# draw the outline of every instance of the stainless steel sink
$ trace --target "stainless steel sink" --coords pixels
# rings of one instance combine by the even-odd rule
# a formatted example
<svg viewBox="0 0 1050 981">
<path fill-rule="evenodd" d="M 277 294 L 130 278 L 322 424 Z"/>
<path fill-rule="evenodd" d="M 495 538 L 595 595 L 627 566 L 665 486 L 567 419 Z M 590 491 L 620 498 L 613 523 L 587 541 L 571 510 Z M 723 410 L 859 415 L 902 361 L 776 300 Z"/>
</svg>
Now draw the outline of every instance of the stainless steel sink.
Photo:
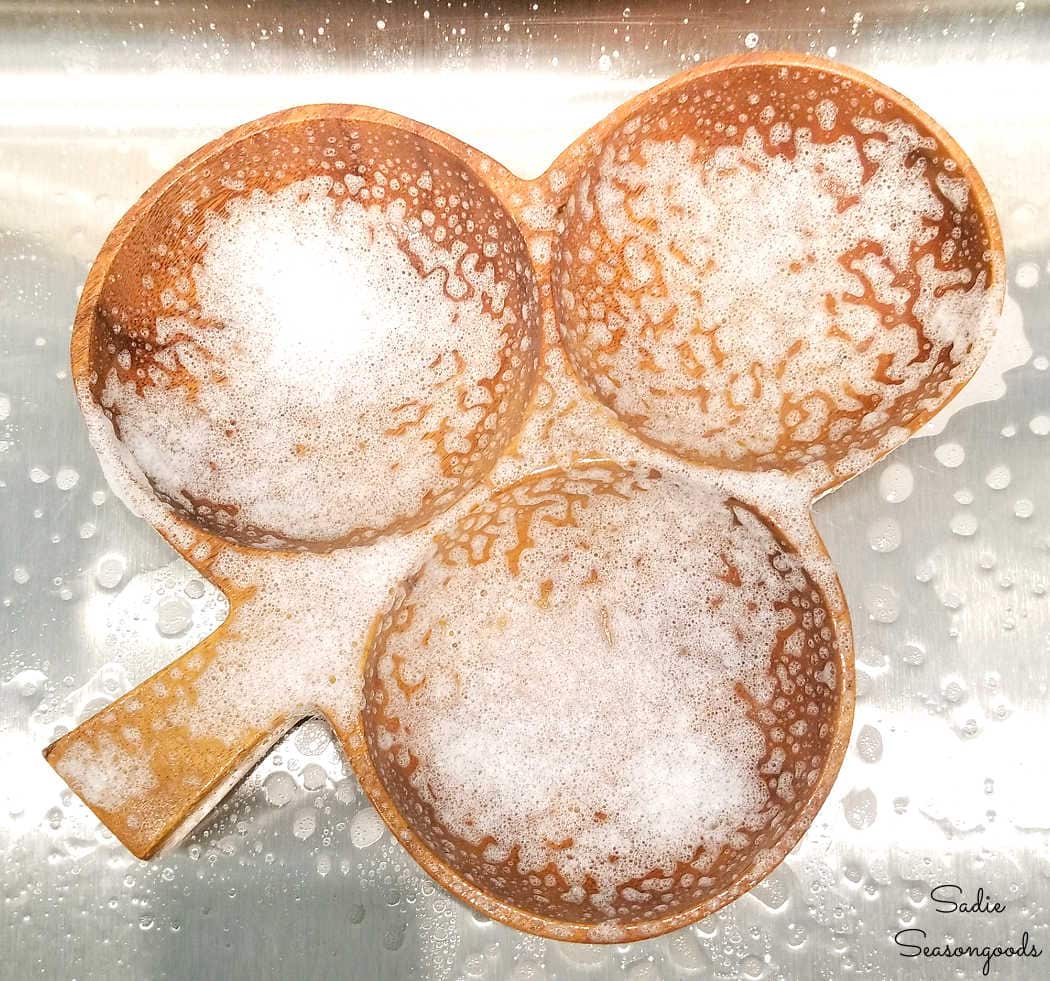
<svg viewBox="0 0 1050 981">
<path fill-rule="evenodd" d="M 0 516 L 0 848 L 3 888 L 1 977 L 22 978 L 630 978 L 976 977 L 982 958 L 903 957 L 895 933 L 922 929 L 935 944 L 1050 943 L 1050 793 L 1045 775 L 1050 609 L 1050 3 L 796 3 L 466 4 L 164 3 L 141 4 L 0 2 Z M 83 430 L 67 374 L 69 323 L 86 270 L 110 226 L 155 177 L 196 146 L 236 123 L 294 103 L 343 101 L 380 105 L 449 130 L 527 176 L 540 172 L 569 141 L 628 96 L 696 61 L 746 49 L 788 48 L 832 56 L 870 72 L 914 99 L 952 132 L 982 171 L 1001 215 L 1009 259 L 1009 298 L 997 345 L 981 376 L 927 434 L 817 505 L 817 521 L 840 572 L 856 623 L 859 693 L 854 745 L 829 800 L 802 844 L 767 882 L 719 914 L 667 938 L 628 947 L 576 947 L 537 940 L 480 919 L 429 882 L 378 824 L 319 723 L 297 729 L 186 844 L 151 864 L 131 859 L 41 760 L 43 745 L 207 634 L 222 617 L 225 602 L 109 493 Z M 958 884 L 972 902 L 979 887 L 1006 907 L 1004 913 L 938 913 L 929 892 L 940 883 Z M 1046 977 L 1048 960 L 1000 957 L 990 971 L 1000 977 Z"/>
</svg>

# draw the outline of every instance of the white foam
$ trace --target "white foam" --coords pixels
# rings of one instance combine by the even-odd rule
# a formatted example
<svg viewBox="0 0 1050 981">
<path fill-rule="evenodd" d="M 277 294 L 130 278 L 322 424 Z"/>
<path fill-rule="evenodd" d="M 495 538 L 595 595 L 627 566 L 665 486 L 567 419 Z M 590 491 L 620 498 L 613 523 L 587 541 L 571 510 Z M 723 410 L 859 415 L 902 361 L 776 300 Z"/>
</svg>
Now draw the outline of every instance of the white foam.
<svg viewBox="0 0 1050 981">
<path fill-rule="evenodd" d="M 425 546 L 424 532 L 406 536 L 394 536 L 369 546 L 341 551 L 334 556 L 271 554 L 229 550 L 216 557 L 211 569 L 229 591 L 243 591 L 243 597 L 233 604 L 230 617 L 208 643 L 216 652 L 183 696 L 166 706 L 165 725 L 186 727 L 193 739 L 217 739 L 229 746 L 246 731 L 271 729 L 277 720 L 292 722 L 319 708 L 345 731 L 353 727 L 361 701 L 360 665 L 370 624 L 411 562 Z"/>
<path fill-rule="evenodd" d="M 796 559 L 781 553 L 764 524 L 705 485 L 597 465 L 520 484 L 475 512 L 420 571 L 395 622 L 405 625 L 385 631 L 376 666 L 388 699 L 384 711 L 402 724 L 375 732 L 378 745 L 395 757 L 407 751 L 420 760 L 411 784 L 452 832 L 477 844 L 491 835 L 497 861 L 518 845 L 520 869 L 535 872 L 554 861 L 579 902 L 588 875 L 600 886 L 591 903 L 608 908 L 616 885 L 660 867 L 669 872 L 702 844 L 708 849 L 703 866 L 742 830 L 761 827 L 771 794 L 758 767 L 766 749 L 761 727 L 750 719 L 735 686 L 742 685 L 760 702 L 774 693 L 771 658 L 778 632 L 795 621 L 780 605 L 807 586 Z"/>
<path fill-rule="evenodd" d="M 1005 395 L 1007 388 L 1006 375 L 1011 369 L 1028 363 L 1032 356 L 1033 351 L 1025 331 L 1023 311 L 1015 299 L 1007 295 L 989 348 L 976 372 L 959 394 L 955 396 L 945 408 L 939 411 L 917 432 L 916 436 L 933 436 L 943 432 L 947 424 L 960 410 L 982 402 L 998 400 Z"/>
<path fill-rule="evenodd" d="M 440 246 L 395 196 L 380 203 L 354 198 L 364 182 L 344 185 L 319 176 L 300 181 L 270 195 L 258 190 L 208 214 L 198 243 L 204 254 L 192 271 L 198 307 L 191 308 L 174 290 L 160 294 L 170 313 L 154 324 L 158 352 L 143 390 L 111 368 L 102 390 L 101 404 L 116 412 L 121 438 L 157 490 L 186 511 L 204 515 L 241 536 L 328 542 L 362 529 L 381 531 L 458 496 L 468 475 L 476 477 L 507 435 L 493 424 L 500 400 L 519 383 L 502 376 L 502 357 L 528 349 L 527 311 L 508 303 L 509 283 L 496 281 L 492 263 L 449 234 Z M 196 382 L 191 391 L 179 368 Z"/>
<path fill-rule="evenodd" d="M 144 798 L 159 785 L 159 780 L 151 769 L 143 766 L 109 735 L 101 735 L 95 744 L 83 739 L 72 745 L 63 755 L 56 767 L 62 778 L 77 788 L 78 792 L 98 808 L 115 811 L 131 800 Z"/>
<path fill-rule="evenodd" d="M 610 138 L 594 168 L 581 179 L 568 203 L 556 268 L 560 315 L 573 362 L 603 400 L 640 433 L 677 451 L 721 465 L 798 468 L 814 461 L 833 460 L 874 430 L 873 443 L 888 426 L 892 443 L 901 441 L 902 399 L 917 391 L 918 409 L 932 409 L 951 387 L 947 380 L 922 388 L 941 354 L 973 370 L 972 346 L 981 350 L 1002 293 L 969 268 L 954 271 L 930 254 L 914 263 L 913 252 L 931 241 L 950 201 L 966 206 L 966 186 L 932 186 L 926 165 L 912 159 L 935 145 L 905 121 L 853 119 L 854 133 L 825 144 L 814 140 L 810 129 L 777 122 L 792 153 L 769 153 L 756 126 L 741 127 L 737 141 L 716 138 L 714 151 L 706 149 L 702 125 L 676 139 L 661 138 L 656 125 L 644 139 L 630 122 Z M 933 346 L 929 357 L 922 356 L 912 314 Z M 866 399 L 873 401 L 859 419 L 844 418 Z M 817 108 L 822 127 L 835 124 L 826 106 Z M 897 274 L 917 265 L 915 283 Z"/>
</svg>

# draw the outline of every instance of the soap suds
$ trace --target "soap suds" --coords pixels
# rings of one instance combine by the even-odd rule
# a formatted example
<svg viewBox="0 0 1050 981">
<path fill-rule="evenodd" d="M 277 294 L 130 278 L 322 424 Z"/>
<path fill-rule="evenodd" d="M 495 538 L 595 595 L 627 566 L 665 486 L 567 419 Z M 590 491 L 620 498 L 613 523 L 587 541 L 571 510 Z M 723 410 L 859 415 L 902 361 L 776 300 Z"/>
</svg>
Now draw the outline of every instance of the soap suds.
<svg viewBox="0 0 1050 981">
<path fill-rule="evenodd" d="M 117 810 L 130 800 L 144 798 L 158 786 L 159 780 L 149 767 L 142 767 L 139 760 L 130 755 L 110 737 L 102 736 L 94 746 L 86 741 L 78 742 L 65 752 L 57 768 L 62 777 L 76 787 L 78 791 L 96 807 L 107 810 Z"/>
</svg>

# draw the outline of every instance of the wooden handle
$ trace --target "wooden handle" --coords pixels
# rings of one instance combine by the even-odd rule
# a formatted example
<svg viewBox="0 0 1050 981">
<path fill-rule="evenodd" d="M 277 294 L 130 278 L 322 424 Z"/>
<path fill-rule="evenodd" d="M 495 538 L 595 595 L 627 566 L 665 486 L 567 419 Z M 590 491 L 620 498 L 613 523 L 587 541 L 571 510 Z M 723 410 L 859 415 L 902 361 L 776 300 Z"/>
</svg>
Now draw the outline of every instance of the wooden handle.
<svg viewBox="0 0 1050 981">
<path fill-rule="evenodd" d="M 234 785 L 305 712 L 280 714 L 260 726 L 240 722 L 236 713 L 196 712 L 201 701 L 227 703 L 222 691 L 228 686 L 230 672 L 245 670 L 245 659 L 239 636 L 224 626 L 194 649 L 49 746 L 43 753 L 46 759 L 93 812 L 135 856 L 145 859 L 183 838 Z"/>
</svg>

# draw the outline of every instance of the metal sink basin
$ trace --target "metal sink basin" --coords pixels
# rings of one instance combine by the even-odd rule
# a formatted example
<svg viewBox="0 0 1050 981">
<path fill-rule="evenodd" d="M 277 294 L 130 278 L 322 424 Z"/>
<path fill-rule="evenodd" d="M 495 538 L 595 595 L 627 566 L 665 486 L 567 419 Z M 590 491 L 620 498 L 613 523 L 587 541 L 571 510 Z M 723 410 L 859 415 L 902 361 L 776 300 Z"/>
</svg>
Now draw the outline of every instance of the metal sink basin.
<svg viewBox="0 0 1050 981">
<path fill-rule="evenodd" d="M 1042 749 L 1050 723 L 1050 322 L 1050 2 L 705 3 L 520 3 L 154 4 L 0 2 L 0 629 L 0 852 L 4 978 L 588 978 L 965 978 L 979 974 L 982 958 L 905 957 L 897 932 L 924 929 L 935 944 L 1047 944 L 1049 800 Z M 666 938 L 625 947 L 580 947 L 539 940 L 480 919 L 429 881 L 382 828 L 318 722 L 291 733 L 186 844 L 148 864 L 129 857 L 40 758 L 45 744 L 208 634 L 224 615 L 224 601 L 109 492 L 83 429 L 68 377 L 68 338 L 75 302 L 89 264 L 112 224 L 156 176 L 203 142 L 244 120 L 297 103 L 342 101 L 379 105 L 443 128 L 527 176 L 539 174 L 567 143 L 629 96 L 697 60 L 750 49 L 788 48 L 834 57 L 867 71 L 911 97 L 954 134 L 981 171 L 999 211 L 1009 259 L 1009 295 L 996 346 L 976 381 L 921 435 L 816 507 L 817 522 L 845 586 L 857 634 L 858 702 L 853 745 L 835 788 L 807 836 L 771 878 L 719 914 Z M 937 912 L 937 896 L 972 902 L 979 888 L 1006 907 L 1001 913 Z M 1044 960 L 1000 957 L 990 969 L 1002 977 L 1045 977 Z"/>
</svg>

